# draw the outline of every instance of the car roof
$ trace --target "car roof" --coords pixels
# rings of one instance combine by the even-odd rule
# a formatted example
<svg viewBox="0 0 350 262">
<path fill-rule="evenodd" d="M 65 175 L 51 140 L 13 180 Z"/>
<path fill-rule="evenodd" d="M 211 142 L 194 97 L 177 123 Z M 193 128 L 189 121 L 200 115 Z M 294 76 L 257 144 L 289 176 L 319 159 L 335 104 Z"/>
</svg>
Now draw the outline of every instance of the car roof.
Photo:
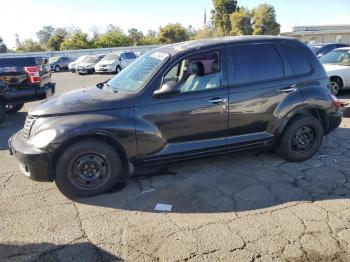
<svg viewBox="0 0 350 262">
<path fill-rule="evenodd" d="M 333 50 L 349 50 L 350 52 L 350 47 L 342 47 L 338 48 Z"/>
<path fill-rule="evenodd" d="M 341 45 L 348 46 L 346 44 L 340 43 L 316 43 L 309 45 L 312 46 L 316 46 L 323 47 L 329 45 Z"/>
<path fill-rule="evenodd" d="M 224 44 L 230 44 L 242 42 L 253 42 L 251 41 L 258 42 L 271 41 L 282 40 L 286 40 L 291 41 L 289 40 L 297 41 L 297 39 L 292 37 L 270 36 L 232 36 L 228 37 L 211 38 L 199 40 L 195 40 L 168 45 L 156 48 L 151 51 L 156 52 L 162 52 L 167 53 L 171 55 L 175 55 L 186 51 L 195 50 L 208 47 L 213 47 L 218 46 Z"/>
</svg>

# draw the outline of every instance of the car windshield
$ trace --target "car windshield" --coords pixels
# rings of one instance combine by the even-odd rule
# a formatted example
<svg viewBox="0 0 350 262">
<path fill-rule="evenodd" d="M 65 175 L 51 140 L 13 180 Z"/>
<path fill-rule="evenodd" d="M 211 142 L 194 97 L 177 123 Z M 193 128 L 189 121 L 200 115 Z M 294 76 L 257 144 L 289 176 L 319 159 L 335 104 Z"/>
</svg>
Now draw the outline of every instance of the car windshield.
<svg viewBox="0 0 350 262">
<path fill-rule="evenodd" d="M 116 54 L 108 54 L 101 60 L 104 61 L 114 61 L 118 60 L 119 56 Z"/>
<path fill-rule="evenodd" d="M 310 47 L 314 53 L 317 53 L 321 48 L 321 46 L 310 46 Z"/>
<path fill-rule="evenodd" d="M 84 55 L 86 56 L 82 56 L 75 60 L 75 62 L 81 62 L 85 60 L 88 56 Z"/>
<path fill-rule="evenodd" d="M 87 57 L 85 60 L 84 58 L 84 62 L 89 63 L 95 63 L 99 60 L 97 58 L 93 56 L 91 56 Z"/>
<path fill-rule="evenodd" d="M 320 60 L 323 64 L 334 64 L 339 65 L 350 66 L 350 51 L 349 49 L 345 50 L 337 49 L 339 50 L 334 50 L 322 57 Z"/>
<path fill-rule="evenodd" d="M 59 59 L 59 57 L 52 57 L 50 58 L 49 59 L 49 63 L 53 63 L 58 61 Z"/>
<path fill-rule="evenodd" d="M 161 66 L 165 63 L 169 56 L 169 54 L 160 52 L 148 52 L 135 60 L 132 64 L 124 69 L 111 80 L 106 84 L 114 91 L 127 91 L 136 92 L 142 89 L 143 87 L 154 74 L 158 71 Z"/>
</svg>

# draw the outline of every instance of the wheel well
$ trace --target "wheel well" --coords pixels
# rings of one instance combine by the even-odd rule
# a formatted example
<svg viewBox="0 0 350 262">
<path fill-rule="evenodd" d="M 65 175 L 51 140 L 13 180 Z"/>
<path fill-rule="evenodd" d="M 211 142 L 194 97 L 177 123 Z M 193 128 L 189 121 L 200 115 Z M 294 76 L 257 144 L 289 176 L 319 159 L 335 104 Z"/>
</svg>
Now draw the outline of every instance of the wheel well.
<svg viewBox="0 0 350 262">
<path fill-rule="evenodd" d="M 344 87 L 344 83 L 342 78 L 338 76 L 331 76 L 330 79 L 332 81 L 337 81 L 338 80 L 340 84 L 340 88 L 343 88 Z"/>
<path fill-rule="evenodd" d="M 326 113 L 324 110 L 315 108 L 309 108 L 305 109 L 302 109 L 304 110 L 298 112 L 292 117 L 287 121 L 285 125 L 283 125 L 282 130 L 279 134 L 278 142 L 280 138 L 281 137 L 288 126 L 292 121 L 299 117 L 306 116 L 312 116 L 316 118 L 321 124 L 323 127 L 325 135 L 329 133 L 329 121 Z"/>
<path fill-rule="evenodd" d="M 58 159 L 65 150 L 70 146 L 75 143 L 88 139 L 93 139 L 103 141 L 113 146 L 113 149 L 120 155 L 122 163 L 123 169 L 123 174 L 128 174 L 129 172 L 129 163 L 127 155 L 125 151 L 118 141 L 115 141 L 117 140 L 106 135 L 96 134 L 92 135 L 84 135 L 77 137 L 72 138 L 66 141 L 57 149 L 52 157 L 51 162 L 52 164 L 50 168 L 50 172 L 52 176 L 51 178 L 53 181 L 56 175 L 56 164 L 58 160 Z"/>
</svg>

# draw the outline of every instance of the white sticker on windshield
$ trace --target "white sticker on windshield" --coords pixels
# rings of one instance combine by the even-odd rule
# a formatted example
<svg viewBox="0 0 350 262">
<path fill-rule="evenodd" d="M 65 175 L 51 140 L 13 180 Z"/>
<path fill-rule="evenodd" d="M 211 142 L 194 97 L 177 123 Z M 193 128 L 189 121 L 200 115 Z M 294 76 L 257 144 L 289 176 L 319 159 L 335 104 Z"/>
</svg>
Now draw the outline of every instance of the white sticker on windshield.
<svg viewBox="0 0 350 262">
<path fill-rule="evenodd" d="M 154 52 L 151 56 L 151 57 L 162 61 L 168 57 L 168 54 L 160 52 Z"/>
</svg>

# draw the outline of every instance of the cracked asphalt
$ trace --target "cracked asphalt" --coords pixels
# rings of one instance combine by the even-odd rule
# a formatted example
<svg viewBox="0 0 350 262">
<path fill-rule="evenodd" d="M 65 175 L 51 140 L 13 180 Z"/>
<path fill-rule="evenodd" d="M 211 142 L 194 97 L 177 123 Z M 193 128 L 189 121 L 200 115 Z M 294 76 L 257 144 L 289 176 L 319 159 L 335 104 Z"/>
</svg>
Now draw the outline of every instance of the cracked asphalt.
<svg viewBox="0 0 350 262">
<path fill-rule="evenodd" d="M 31 181 L 21 174 L 14 159 L 8 152 L 7 140 L 12 133 L 22 128 L 29 104 L 18 115 L 8 116 L 0 128 L 0 261 L 217 261 L 350 261 L 350 118 L 345 118 L 340 128 L 326 138 L 320 151 L 314 158 L 302 163 L 288 163 L 272 153 L 242 153 L 180 163 L 146 177 L 141 176 L 130 179 L 107 194 L 97 197 L 73 201 L 66 198 L 58 191 L 54 183 L 39 183 Z M 109 75 L 80 77 L 69 73 L 60 73 L 53 76 L 59 93 L 108 79 Z M 153 209 L 157 203 L 174 205 L 171 212 L 158 212 Z M 343 98 L 350 97 L 347 93 Z"/>
</svg>

